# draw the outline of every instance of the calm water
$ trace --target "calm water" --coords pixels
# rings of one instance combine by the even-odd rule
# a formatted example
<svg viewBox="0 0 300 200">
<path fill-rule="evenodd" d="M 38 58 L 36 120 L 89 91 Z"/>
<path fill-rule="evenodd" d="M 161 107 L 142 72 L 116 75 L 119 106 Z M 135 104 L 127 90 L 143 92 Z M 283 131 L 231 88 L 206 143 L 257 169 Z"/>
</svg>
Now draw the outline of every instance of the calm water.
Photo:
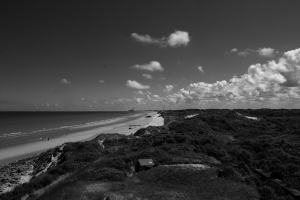
<svg viewBox="0 0 300 200">
<path fill-rule="evenodd" d="M 98 122 L 104 120 L 128 116 L 139 113 L 141 112 L 136 112 L 134 113 L 125 111 L 123 112 L 0 112 L 0 148 L 6 148 L 6 147 L 18 145 L 38 140 L 49 137 L 51 138 L 60 136 L 66 134 L 71 134 L 70 126 L 81 125 L 94 122 Z"/>
</svg>

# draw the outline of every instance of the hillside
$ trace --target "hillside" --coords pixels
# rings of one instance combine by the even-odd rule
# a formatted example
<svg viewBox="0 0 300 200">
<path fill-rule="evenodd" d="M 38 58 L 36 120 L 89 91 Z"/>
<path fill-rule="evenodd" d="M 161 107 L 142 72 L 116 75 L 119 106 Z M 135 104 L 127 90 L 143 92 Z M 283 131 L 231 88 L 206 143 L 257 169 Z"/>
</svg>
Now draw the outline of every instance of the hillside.
<svg viewBox="0 0 300 200">
<path fill-rule="evenodd" d="M 35 160 L 34 173 L 35 177 L 29 182 L 17 187 L 11 192 L 1 195 L 0 199 L 20 199 L 25 196 L 29 200 L 38 199 L 42 200 L 51 199 L 169 199 L 298 199 L 297 192 L 300 188 L 300 110 L 279 110 L 261 109 L 259 110 L 194 110 L 160 111 L 161 116 L 165 119 L 165 125 L 160 127 L 149 127 L 139 130 L 133 135 L 127 136 L 115 134 L 103 134 L 91 141 L 72 143 L 67 143 L 62 147 L 58 147 L 42 154 Z M 147 171 L 136 172 L 134 167 L 138 160 L 151 158 L 157 166 Z M 53 157 L 57 158 L 57 162 L 53 163 Z"/>
</svg>

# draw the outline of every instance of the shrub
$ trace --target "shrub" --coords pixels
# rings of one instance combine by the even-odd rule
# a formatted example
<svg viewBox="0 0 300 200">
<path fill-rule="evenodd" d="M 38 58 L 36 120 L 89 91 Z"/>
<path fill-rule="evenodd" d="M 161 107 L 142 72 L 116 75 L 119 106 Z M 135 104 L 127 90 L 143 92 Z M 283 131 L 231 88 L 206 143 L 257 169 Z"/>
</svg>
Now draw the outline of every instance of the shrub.
<svg viewBox="0 0 300 200">
<path fill-rule="evenodd" d="M 125 173 L 119 170 L 111 168 L 102 168 L 102 169 L 95 171 L 97 172 L 94 177 L 95 177 L 95 180 L 110 181 L 121 181 L 125 179 L 126 175 Z"/>
<path fill-rule="evenodd" d="M 268 186 L 263 186 L 263 188 L 259 189 L 260 194 L 261 196 L 261 200 L 272 200 L 270 199 L 274 200 L 272 199 L 276 200 L 278 199 L 277 195 L 275 193 L 274 189 Z"/>
<path fill-rule="evenodd" d="M 237 173 L 235 171 L 232 167 L 228 166 L 222 166 L 220 169 L 218 176 L 221 177 L 227 178 L 232 177 Z"/>
<path fill-rule="evenodd" d="M 130 164 L 125 161 L 126 157 L 119 156 L 117 157 L 107 158 L 105 159 L 101 162 L 94 164 L 95 168 L 104 168 L 102 167 L 112 168 L 123 171 L 129 171 L 130 169 Z"/>
</svg>

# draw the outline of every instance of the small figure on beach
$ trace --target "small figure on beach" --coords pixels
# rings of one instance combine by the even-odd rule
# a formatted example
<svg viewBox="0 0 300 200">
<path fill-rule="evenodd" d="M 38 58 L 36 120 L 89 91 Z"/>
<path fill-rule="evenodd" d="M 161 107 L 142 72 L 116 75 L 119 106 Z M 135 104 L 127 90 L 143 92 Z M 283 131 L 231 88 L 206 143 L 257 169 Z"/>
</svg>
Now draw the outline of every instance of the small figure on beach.
<svg viewBox="0 0 300 200">
<path fill-rule="evenodd" d="M 49 137 L 47 138 L 48 140 L 49 142 Z"/>
</svg>

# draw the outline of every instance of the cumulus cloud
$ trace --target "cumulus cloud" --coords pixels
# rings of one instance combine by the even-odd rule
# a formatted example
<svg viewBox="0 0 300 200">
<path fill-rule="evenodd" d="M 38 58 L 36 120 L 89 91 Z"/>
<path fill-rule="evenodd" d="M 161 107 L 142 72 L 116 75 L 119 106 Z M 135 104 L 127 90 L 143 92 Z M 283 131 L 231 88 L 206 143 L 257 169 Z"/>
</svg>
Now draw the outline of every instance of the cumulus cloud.
<svg viewBox="0 0 300 200">
<path fill-rule="evenodd" d="M 182 45 L 186 46 L 190 41 L 190 40 L 188 32 L 182 31 L 176 31 L 170 35 L 167 41 L 168 44 L 172 47 L 180 46 Z"/>
<path fill-rule="evenodd" d="M 167 98 L 172 102 L 182 102 L 189 103 L 193 102 L 204 103 L 219 103 L 223 102 L 238 103 L 260 102 L 269 101 L 271 102 L 291 100 L 300 98 L 300 72 L 300 49 L 296 49 L 285 53 L 278 61 L 271 61 L 266 64 L 257 64 L 249 66 L 247 73 L 239 77 L 234 76 L 233 78 L 228 81 L 218 81 L 212 84 L 203 82 L 190 84 L 186 89 L 182 88 L 178 93 L 168 95 Z"/>
<path fill-rule="evenodd" d="M 275 56 L 276 52 L 277 53 L 279 52 L 274 50 L 276 49 L 268 48 L 261 48 L 257 50 L 258 54 L 259 55 L 265 57 L 271 57 Z"/>
<path fill-rule="evenodd" d="M 237 55 L 246 57 L 247 56 L 251 54 L 252 53 L 254 53 L 262 57 L 273 57 L 280 52 L 275 50 L 276 49 L 271 48 L 263 47 L 265 48 L 260 48 L 256 50 L 250 49 L 248 49 L 248 48 L 244 50 L 238 51 L 237 48 L 232 49 L 230 52 L 233 53 L 237 53 Z"/>
<path fill-rule="evenodd" d="M 199 66 L 197 67 L 200 72 L 204 73 L 203 67 L 201 66 Z"/>
<path fill-rule="evenodd" d="M 149 74 L 142 74 L 142 76 L 148 79 L 152 79 L 152 76 Z"/>
<path fill-rule="evenodd" d="M 166 90 L 165 88 L 164 92 L 169 93 L 173 90 L 174 86 L 172 85 L 166 85 Z"/>
<path fill-rule="evenodd" d="M 156 109 L 200 108 L 259 108 L 263 107 L 278 108 L 284 107 L 289 108 L 296 108 L 300 106 L 300 49 L 296 49 L 284 53 L 282 57 L 276 60 L 272 60 L 264 64 L 252 64 L 242 76 L 234 76 L 229 80 L 217 81 L 213 83 L 199 82 L 193 83 L 175 92 L 173 85 L 167 85 L 162 89 L 165 93 L 161 95 L 157 94 L 153 95 L 147 92 L 140 91 L 134 92 L 137 94 L 142 94 L 146 96 L 116 99 L 109 101 L 99 101 L 99 104 L 113 106 L 117 106 L 127 108 Z M 128 85 L 137 85 L 140 83 L 134 84 L 135 81 L 128 81 Z"/>
<path fill-rule="evenodd" d="M 99 80 L 99 83 L 104 83 L 106 81 L 103 80 Z"/>
<path fill-rule="evenodd" d="M 140 35 L 136 33 L 132 33 L 131 35 L 136 41 L 144 43 L 153 44 L 158 44 L 162 46 L 178 47 L 179 46 L 186 46 L 190 41 L 189 33 L 185 31 L 181 31 L 177 30 L 168 37 L 167 38 L 163 37 L 158 39 L 152 38 L 151 36 L 147 35 Z"/>
<path fill-rule="evenodd" d="M 126 84 L 126 86 L 131 87 L 137 89 L 148 89 L 151 87 L 148 85 L 144 85 L 140 83 L 136 82 L 138 81 L 132 80 L 133 81 L 129 80 L 128 80 Z"/>
<path fill-rule="evenodd" d="M 286 78 L 286 82 L 282 84 L 285 86 L 291 87 L 300 86 L 300 48 L 298 49 L 292 50 L 284 53 L 282 58 L 280 58 L 278 62 L 272 61 L 269 62 L 268 65 L 272 70 L 277 71 Z"/>
<path fill-rule="evenodd" d="M 70 84 L 72 83 L 66 80 L 67 79 L 63 79 L 59 82 L 62 84 Z"/>
<path fill-rule="evenodd" d="M 147 63 L 139 65 L 138 64 L 131 67 L 133 68 L 142 70 L 153 71 L 151 72 L 156 71 L 163 71 L 164 69 L 159 62 L 155 61 L 151 61 L 150 63 Z"/>
</svg>

